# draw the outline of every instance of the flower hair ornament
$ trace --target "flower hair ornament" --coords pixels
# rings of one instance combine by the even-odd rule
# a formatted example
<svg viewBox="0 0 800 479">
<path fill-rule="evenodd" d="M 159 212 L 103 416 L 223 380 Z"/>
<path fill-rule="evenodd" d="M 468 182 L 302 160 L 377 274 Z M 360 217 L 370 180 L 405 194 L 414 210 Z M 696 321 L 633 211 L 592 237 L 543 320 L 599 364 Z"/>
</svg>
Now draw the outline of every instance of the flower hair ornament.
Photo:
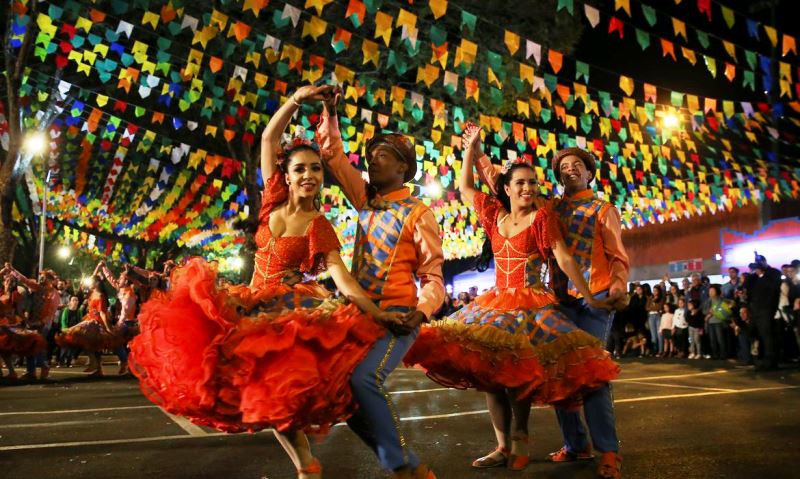
<svg viewBox="0 0 800 479">
<path fill-rule="evenodd" d="M 320 148 L 318 144 L 312 140 L 309 140 L 306 135 L 306 130 L 301 126 L 297 126 L 294 130 L 293 134 L 284 133 L 281 140 L 281 145 L 277 154 L 279 164 L 283 164 L 295 150 L 302 148 L 310 148 L 314 151 L 319 154 Z"/>
<path fill-rule="evenodd" d="M 523 155 L 525 156 L 518 157 L 512 160 L 510 159 L 505 161 L 500 171 L 501 174 L 506 175 L 514 165 L 521 165 L 532 166 L 532 159 L 527 157 L 527 155 Z"/>
</svg>

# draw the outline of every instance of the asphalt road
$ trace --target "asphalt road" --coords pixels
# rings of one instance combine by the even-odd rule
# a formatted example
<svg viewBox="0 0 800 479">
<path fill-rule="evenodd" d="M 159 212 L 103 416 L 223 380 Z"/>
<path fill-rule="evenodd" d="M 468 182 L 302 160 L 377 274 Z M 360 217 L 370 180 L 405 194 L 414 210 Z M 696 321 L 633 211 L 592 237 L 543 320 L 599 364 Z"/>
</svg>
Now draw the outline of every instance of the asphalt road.
<svg viewBox="0 0 800 479">
<path fill-rule="evenodd" d="M 144 399 L 134 378 L 88 379 L 77 368 L 55 369 L 46 383 L 0 383 L 0 477 L 7 479 L 154 478 L 239 478 L 272 479 L 296 477 L 292 466 L 271 433 L 229 435 L 195 426 L 180 418 L 171 417 Z M 760 479 L 800 477 L 796 464 L 797 449 L 800 444 L 800 371 L 796 366 L 763 374 L 726 362 L 649 359 L 623 362 L 623 374 L 613 387 L 625 478 L 713 478 Z M 399 369 L 390 377 L 389 388 L 403 420 L 404 430 L 415 450 L 440 478 L 488 478 L 587 479 L 595 477 L 593 463 L 548 464 L 542 458 L 562 444 L 553 411 L 545 408 L 535 408 L 531 420 L 531 455 L 534 460 L 521 474 L 501 469 L 477 470 L 470 468 L 471 461 L 494 448 L 493 435 L 481 393 L 443 389 L 416 370 Z M 386 478 L 371 452 L 345 427 L 335 427 L 330 435 L 314 447 L 328 478 Z M 110 359 L 104 370 L 110 377 L 116 370 Z"/>
</svg>

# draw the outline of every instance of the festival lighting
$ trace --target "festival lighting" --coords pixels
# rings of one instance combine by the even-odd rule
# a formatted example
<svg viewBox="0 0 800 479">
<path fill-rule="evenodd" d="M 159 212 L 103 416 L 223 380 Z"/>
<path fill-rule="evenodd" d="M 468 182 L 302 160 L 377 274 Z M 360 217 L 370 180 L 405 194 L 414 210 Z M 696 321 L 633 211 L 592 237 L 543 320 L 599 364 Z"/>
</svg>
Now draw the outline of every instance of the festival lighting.
<svg viewBox="0 0 800 479">
<path fill-rule="evenodd" d="M 663 124 L 664 128 L 672 129 L 678 127 L 679 123 L 679 119 L 674 113 L 669 113 L 664 116 L 663 120 Z"/>
<path fill-rule="evenodd" d="M 45 151 L 47 144 L 47 140 L 44 134 L 40 132 L 36 132 L 27 135 L 23 143 L 23 150 L 29 154 L 33 155 L 37 155 L 41 154 Z"/>
<path fill-rule="evenodd" d="M 58 256 L 63 259 L 67 259 L 70 255 L 71 252 L 69 247 L 65 245 L 63 245 L 58 248 L 57 253 Z"/>
<path fill-rule="evenodd" d="M 242 258 L 238 256 L 234 257 L 229 260 L 229 265 L 232 269 L 237 270 L 241 270 L 244 265 L 244 262 Z"/>
<path fill-rule="evenodd" d="M 434 181 L 427 184 L 426 188 L 427 196 L 434 198 L 440 198 L 442 194 L 442 187 L 438 182 Z"/>
</svg>

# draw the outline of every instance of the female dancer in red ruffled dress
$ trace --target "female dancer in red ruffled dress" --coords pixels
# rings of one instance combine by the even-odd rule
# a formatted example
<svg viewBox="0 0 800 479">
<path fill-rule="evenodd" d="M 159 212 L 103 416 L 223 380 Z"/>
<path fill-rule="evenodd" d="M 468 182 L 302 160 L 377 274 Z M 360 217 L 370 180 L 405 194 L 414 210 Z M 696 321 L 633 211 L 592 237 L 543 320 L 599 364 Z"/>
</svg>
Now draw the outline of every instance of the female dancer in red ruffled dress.
<svg viewBox="0 0 800 479">
<path fill-rule="evenodd" d="M 405 359 L 406 363 L 421 365 L 432 379 L 448 387 L 477 389 L 487 392 L 487 401 L 498 444 L 496 450 L 472 463 L 477 468 L 504 466 L 519 471 L 528 464 L 528 420 L 532 402 L 547 404 L 579 403 L 582 394 L 616 377 L 619 369 L 598 340 L 578 328 L 554 306 L 557 302 L 553 292 L 542 281 L 543 267 L 553 257 L 587 299 L 592 298 L 585 281 L 562 239 L 558 222 L 547 204 L 537 199 L 536 175 L 530 164 L 520 161 L 508 165 L 500 179 L 505 202 L 476 190 L 473 174 L 473 157 L 480 143 L 480 128 L 472 127 L 464 134 L 466 147 L 459 186 L 463 200 L 472 202 L 491 243 L 496 265 L 496 286 L 453 315 L 423 328 Z M 594 307 L 604 307 L 602 302 L 591 300 Z"/>
<path fill-rule="evenodd" d="M 385 330 L 379 323 L 400 323 L 399 314 L 380 311 L 348 273 L 339 254 L 339 241 L 331 225 L 319 211 L 318 195 L 323 181 L 323 169 L 317 150 L 309 141 L 296 140 L 280 153 L 280 138 L 301 102 L 320 100 L 331 92 L 329 87 L 302 87 L 274 114 L 262 136 L 261 165 L 265 185 L 256 241 L 255 271 L 250 285 L 217 287 L 215 267 L 196 258 L 173 271 L 169 293 L 155 296 L 143 306 L 139 318 L 141 333 L 131 343 L 131 366 L 148 398 L 173 413 L 187 417 L 195 423 L 233 432 L 272 428 L 295 465 L 301 478 L 315 478 L 321 475 L 320 463 L 313 457 L 304 431 L 323 431 L 352 414 L 353 402 L 348 380 L 353 370 Z M 303 281 L 303 277 L 327 269 L 339 290 L 355 304 L 332 301 L 330 293 L 314 281 Z"/>
<path fill-rule="evenodd" d="M 116 350 L 125 343 L 125 339 L 112 329 L 110 322 L 107 297 L 102 288 L 100 275 L 98 273 L 102 264 L 98 264 L 92 277 L 91 291 L 88 300 L 88 309 L 82 321 L 62 332 L 56 337 L 56 343 L 63 347 L 79 348 L 86 352 L 89 359 L 89 367 L 83 372 L 88 372 L 93 377 L 102 377 L 103 373 L 101 361 L 101 351 L 106 350 Z"/>
<path fill-rule="evenodd" d="M 17 375 L 13 365 L 12 356 L 28 357 L 39 353 L 47 347 L 46 339 L 40 334 L 24 327 L 24 321 L 21 297 L 17 290 L 18 280 L 12 272 L 11 266 L 7 264 L 0 273 L 2 280 L 0 287 L 0 355 L 8 371 L 7 379 L 16 379 Z"/>
</svg>

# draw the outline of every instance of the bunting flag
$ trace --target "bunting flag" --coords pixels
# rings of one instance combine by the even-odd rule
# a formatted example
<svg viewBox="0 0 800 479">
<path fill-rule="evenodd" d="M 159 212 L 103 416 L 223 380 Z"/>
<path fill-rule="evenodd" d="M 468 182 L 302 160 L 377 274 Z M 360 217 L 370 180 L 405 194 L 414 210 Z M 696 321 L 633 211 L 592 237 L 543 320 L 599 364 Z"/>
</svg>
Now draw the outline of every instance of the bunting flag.
<svg viewBox="0 0 800 479">
<path fill-rule="evenodd" d="M 238 146 L 255 153 L 256 140 L 274 112 L 299 85 L 324 81 L 340 83 L 345 94 L 339 117 L 346 153 L 352 163 L 362 167 L 364 142 L 384 129 L 413 135 L 419 167 L 414 186 L 425 193 L 437 182 L 443 194 L 425 198 L 441 225 L 447 260 L 478 255 L 484 236 L 473 210 L 461 203 L 454 185 L 461 168 L 460 135 L 466 120 L 478 121 L 487 132 L 486 150 L 497 161 L 524 156 L 534 162 L 543 194 L 556 194 L 557 185 L 547 160 L 560 148 L 578 146 L 592 150 L 601 160 L 594 189 L 619 208 L 625 228 L 733 209 L 754 202 L 798 198 L 800 191 L 797 138 L 800 128 L 795 38 L 757 23 L 770 45 L 781 41 L 776 97 L 770 103 L 754 83 L 771 85 L 773 64 L 769 57 L 705 33 L 678 18 L 671 22 L 674 37 L 680 36 L 681 59 L 695 65 L 700 54 L 706 69 L 754 91 L 751 100 L 703 97 L 592 66 L 525 35 L 495 25 L 444 0 L 404 6 L 349 0 L 346 9 L 330 7 L 330 0 L 307 0 L 303 6 L 257 0 L 225 2 L 198 15 L 198 8 L 174 8 L 174 2 L 143 0 L 87 5 L 67 1 L 63 6 L 44 4 L 34 23 L 22 11 L 15 14 L 12 45 L 18 49 L 28 28 L 34 29 L 32 53 L 20 94 L 27 128 L 36 127 L 39 115 L 57 94 L 62 109 L 48 131 L 55 149 L 50 163 L 61 172 L 47 199 L 50 233 L 113 259 L 157 260 L 157 250 L 175 246 L 219 260 L 235 256 L 245 241 L 240 222 L 257 214 L 245 185 L 248 175 L 260 178 Z M 644 53 L 678 62 L 674 41 L 630 24 L 630 1 L 616 1 L 613 16 L 584 4 L 583 15 L 592 29 L 603 22 L 603 31 L 622 39 L 634 37 Z M 323 189 L 323 209 L 345 245 L 352 245 L 355 228 L 352 211 L 336 184 Z M 292 124 L 312 137 L 320 109 L 312 105 L 302 107 Z M 32 205 L 44 193 L 40 164 L 26 178 Z M 661 12 L 639 2 L 647 24 L 656 26 Z M 574 1 L 558 1 L 559 15 L 574 15 Z M 712 39 L 720 42 L 724 58 L 705 54 Z M 722 21 L 732 27 L 738 14 L 722 10 Z M 774 156 L 773 141 L 781 141 L 782 157 Z M 775 118 L 785 117 L 786 128 L 774 129 Z M 0 110 L 0 140 L 8 128 Z M 597 86 L 618 84 L 612 93 Z"/>
</svg>

